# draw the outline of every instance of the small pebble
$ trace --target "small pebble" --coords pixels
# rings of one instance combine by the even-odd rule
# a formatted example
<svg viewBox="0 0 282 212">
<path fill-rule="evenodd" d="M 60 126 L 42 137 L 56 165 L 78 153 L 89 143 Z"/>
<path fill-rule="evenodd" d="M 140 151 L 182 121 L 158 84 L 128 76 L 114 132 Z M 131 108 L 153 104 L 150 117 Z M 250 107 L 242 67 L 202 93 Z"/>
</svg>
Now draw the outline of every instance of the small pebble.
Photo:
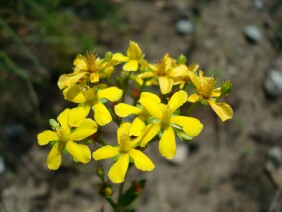
<svg viewBox="0 0 282 212">
<path fill-rule="evenodd" d="M 190 21 L 186 19 L 181 19 L 177 21 L 176 24 L 176 28 L 178 32 L 184 35 L 192 34 L 194 31 L 194 24 Z"/>
<path fill-rule="evenodd" d="M 0 174 L 4 173 L 4 172 L 6 168 L 5 167 L 4 158 L 0 156 Z"/>
<path fill-rule="evenodd" d="M 278 97 L 282 95 L 282 72 L 275 70 L 270 70 L 266 75 L 264 82 L 264 86 L 266 93 L 272 97 Z"/>
<path fill-rule="evenodd" d="M 17 139 L 24 134 L 26 130 L 24 125 L 20 123 L 14 123 L 16 124 L 12 124 L 5 127 L 4 130 L 7 136 L 11 139 Z"/>
<path fill-rule="evenodd" d="M 188 160 L 187 159 L 189 154 L 189 150 L 187 144 L 186 144 L 181 141 L 179 142 L 177 142 L 176 154 L 174 158 L 171 160 L 169 161 L 172 163 L 176 165 L 180 165 L 184 163 L 184 162 Z"/>
<path fill-rule="evenodd" d="M 252 42 L 256 43 L 262 40 L 263 37 L 261 31 L 257 26 L 253 25 L 247 25 L 244 29 L 244 33 L 247 39 Z"/>
<path fill-rule="evenodd" d="M 270 160 L 274 162 L 272 163 L 276 163 L 273 165 L 280 166 L 282 162 L 282 150 L 277 146 L 275 146 L 271 148 L 267 151 L 267 155 L 269 159 Z"/>
<path fill-rule="evenodd" d="M 262 10 L 264 9 L 264 4 L 262 0 L 254 0 L 254 4 L 257 9 Z"/>
</svg>

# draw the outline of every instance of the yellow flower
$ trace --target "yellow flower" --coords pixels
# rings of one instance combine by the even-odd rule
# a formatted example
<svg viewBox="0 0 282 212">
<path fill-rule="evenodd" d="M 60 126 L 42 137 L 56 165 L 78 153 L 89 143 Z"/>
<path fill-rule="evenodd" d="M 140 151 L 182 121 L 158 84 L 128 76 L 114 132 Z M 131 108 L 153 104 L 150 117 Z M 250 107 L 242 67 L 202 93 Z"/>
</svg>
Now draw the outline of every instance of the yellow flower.
<svg viewBox="0 0 282 212">
<path fill-rule="evenodd" d="M 58 81 L 58 86 L 61 90 L 67 87 L 69 87 L 77 83 L 82 82 L 89 81 L 92 83 L 98 82 L 101 76 L 102 77 L 106 77 L 110 75 L 114 69 L 113 66 L 117 64 L 118 62 L 114 60 L 106 61 L 97 57 L 93 52 L 89 52 L 84 56 L 80 54 L 76 57 L 73 63 L 75 67 L 73 73 L 61 75 Z"/>
<path fill-rule="evenodd" d="M 110 169 L 108 173 L 110 180 L 114 183 L 120 183 L 124 182 L 124 180 L 128 167 L 130 161 L 133 160 L 133 162 L 138 169 L 144 171 L 149 171 L 153 170 L 155 166 L 152 162 L 142 151 L 135 149 L 136 146 L 139 142 L 139 138 L 132 140 L 130 139 L 129 132 L 131 124 L 127 122 L 126 123 L 122 123 L 117 132 L 117 139 L 119 146 L 113 146 L 107 145 L 96 150 L 93 154 L 93 158 L 96 160 L 100 160 L 109 158 L 118 157 L 117 161 L 113 165 Z"/>
<path fill-rule="evenodd" d="M 203 75 L 203 71 L 199 71 L 199 76 L 196 76 L 193 72 L 189 73 L 189 76 L 192 82 L 196 88 L 197 93 L 193 94 L 192 95 L 188 97 L 188 101 L 191 102 L 206 101 L 220 118 L 223 121 L 225 121 L 232 118 L 233 116 L 233 111 L 231 107 L 231 106 L 224 102 L 221 103 L 217 102 L 217 96 L 218 98 L 221 94 L 221 87 L 215 88 L 216 80 L 212 77 L 206 77 Z"/>
<path fill-rule="evenodd" d="M 138 116 L 133 120 L 132 125 L 132 126 L 130 129 L 129 135 L 132 136 L 132 135 L 136 136 L 140 136 L 143 129 L 144 129 L 145 125 L 145 121 L 150 115 L 146 109 L 137 107 L 123 103 L 118 103 L 114 108 L 116 115 L 123 118 L 133 114 Z M 151 96 L 149 97 L 153 99 L 156 103 L 160 103 L 160 99 L 159 98 L 155 98 L 155 95 L 148 93 L 146 94 Z"/>
<path fill-rule="evenodd" d="M 187 93 L 181 90 L 173 94 L 169 101 L 167 105 L 159 103 L 161 101 L 155 101 L 155 99 L 159 99 L 159 97 L 153 94 L 147 92 L 143 92 L 139 101 L 142 105 L 150 114 L 154 118 L 151 124 L 148 124 L 143 130 L 142 134 L 145 134 L 143 135 L 140 147 L 145 147 L 150 140 L 151 140 L 160 132 L 162 133 L 160 142 L 159 143 L 159 150 L 161 154 L 165 157 L 169 159 L 173 158 L 175 156 L 176 150 L 175 131 L 180 128 L 182 129 L 184 133 L 190 137 L 194 137 L 198 135 L 202 130 L 203 126 L 198 119 L 190 117 L 174 115 L 173 113 L 181 106 L 187 101 Z M 151 97 L 154 96 L 154 98 Z"/>
<path fill-rule="evenodd" d="M 183 64 L 177 64 L 175 60 L 172 59 L 169 55 L 170 54 L 165 54 L 160 62 L 160 63 L 155 64 L 151 64 L 149 65 L 150 71 L 145 72 L 138 75 L 138 77 L 142 79 L 147 78 L 151 78 L 152 83 L 156 82 L 159 84 L 160 88 L 162 94 L 166 94 L 170 92 L 174 83 L 174 78 L 181 77 L 187 75 L 187 67 Z"/>
<path fill-rule="evenodd" d="M 62 158 L 62 153 L 65 149 L 77 160 L 83 163 L 88 163 L 91 158 L 91 153 L 87 145 L 79 144 L 73 141 L 79 141 L 84 139 L 95 133 L 97 130 L 97 124 L 91 119 L 87 118 L 82 108 L 76 108 L 72 109 L 66 109 L 59 115 L 57 119 L 59 123 L 52 119 L 54 129 L 53 131 L 49 130 L 44 131 L 37 136 L 39 146 L 40 145 L 46 145 L 52 141 L 56 141 L 50 152 L 47 158 L 47 164 L 48 168 L 52 170 L 56 170 L 60 167 Z"/>
<path fill-rule="evenodd" d="M 90 108 L 92 108 L 94 112 L 94 119 L 97 123 L 99 125 L 103 126 L 107 124 L 112 121 L 112 117 L 109 111 L 105 105 L 103 103 L 107 101 L 108 100 L 113 102 L 117 101 L 121 98 L 123 91 L 117 88 L 118 87 L 113 87 L 103 88 L 103 86 L 97 87 L 99 86 L 90 87 L 86 85 L 78 85 L 76 84 L 71 87 L 66 88 L 63 92 L 64 98 L 69 101 L 76 103 L 78 103 L 83 104 L 82 108 L 84 109 L 84 114 L 89 114 L 90 110 Z"/>
<path fill-rule="evenodd" d="M 127 56 L 124 55 L 120 53 L 117 53 L 113 55 L 113 60 L 116 60 L 120 62 L 125 62 L 125 64 L 123 66 L 123 70 L 128 71 L 137 71 L 138 67 L 138 64 L 143 62 L 143 55 L 141 50 L 139 46 L 136 42 L 132 41 L 131 40 L 128 48 L 127 51 Z"/>
<path fill-rule="evenodd" d="M 174 78 L 174 85 L 180 84 L 180 89 L 184 89 L 182 88 L 186 85 L 185 84 L 190 82 L 190 79 L 189 75 L 196 72 L 198 69 L 199 68 L 199 64 L 190 64 L 187 68 L 187 73 L 181 76 Z"/>
</svg>

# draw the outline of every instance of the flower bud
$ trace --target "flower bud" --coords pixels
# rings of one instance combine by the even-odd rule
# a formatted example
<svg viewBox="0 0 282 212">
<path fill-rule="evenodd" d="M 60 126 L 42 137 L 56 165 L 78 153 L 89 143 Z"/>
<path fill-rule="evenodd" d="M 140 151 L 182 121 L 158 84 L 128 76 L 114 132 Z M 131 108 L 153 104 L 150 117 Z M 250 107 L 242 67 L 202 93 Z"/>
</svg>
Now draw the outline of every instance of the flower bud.
<svg viewBox="0 0 282 212">
<path fill-rule="evenodd" d="M 222 83 L 221 88 L 221 95 L 222 97 L 226 96 L 230 94 L 232 90 L 232 85 L 230 81 L 226 81 Z"/>
<path fill-rule="evenodd" d="M 107 197 L 112 196 L 113 192 L 112 188 L 108 186 L 104 188 L 103 195 L 105 196 L 109 196 Z"/>
<path fill-rule="evenodd" d="M 56 130 L 56 129 L 60 128 L 60 126 L 58 122 L 54 119 L 50 119 L 49 122 L 50 126 Z"/>
<path fill-rule="evenodd" d="M 105 62 L 109 62 L 112 58 L 112 54 L 113 56 L 112 52 L 108 51 L 109 52 L 106 52 L 104 59 Z"/>
<path fill-rule="evenodd" d="M 102 177 L 100 178 L 104 178 L 104 176 L 105 174 L 103 169 L 98 167 L 97 166 L 96 172 L 97 176 Z"/>
<path fill-rule="evenodd" d="M 187 60 L 186 55 L 185 57 L 182 53 L 177 59 L 177 64 L 186 64 Z"/>
</svg>

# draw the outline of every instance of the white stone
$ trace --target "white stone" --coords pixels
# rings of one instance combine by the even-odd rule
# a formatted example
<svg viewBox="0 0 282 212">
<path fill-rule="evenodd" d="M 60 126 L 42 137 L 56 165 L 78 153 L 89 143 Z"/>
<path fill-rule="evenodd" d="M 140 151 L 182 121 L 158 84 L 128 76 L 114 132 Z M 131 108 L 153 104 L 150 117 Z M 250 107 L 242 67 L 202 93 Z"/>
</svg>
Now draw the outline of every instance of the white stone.
<svg viewBox="0 0 282 212">
<path fill-rule="evenodd" d="M 266 77 L 264 81 L 264 87 L 267 93 L 268 94 L 274 97 L 278 97 L 278 96 L 282 95 L 282 73 L 280 71 L 274 70 L 270 70 L 266 75 Z"/>
<path fill-rule="evenodd" d="M 176 24 L 176 28 L 178 32 L 185 35 L 190 34 L 194 32 L 194 26 L 192 22 L 188 20 L 184 19 L 179 19 L 181 20 L 178 20 Z"/>
</svg>

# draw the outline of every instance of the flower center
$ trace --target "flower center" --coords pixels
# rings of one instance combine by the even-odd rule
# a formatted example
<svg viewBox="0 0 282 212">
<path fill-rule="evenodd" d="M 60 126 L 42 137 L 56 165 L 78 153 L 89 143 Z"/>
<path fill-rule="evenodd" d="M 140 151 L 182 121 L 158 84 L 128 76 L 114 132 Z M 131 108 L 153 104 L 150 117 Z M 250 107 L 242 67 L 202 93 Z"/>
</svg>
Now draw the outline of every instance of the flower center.
<svg viewBox="0 0 282 212">
<path fill-rule="evenodd" d="M 200 92 L 203 98 L 205 99 L 209 99 L 211 96 L 213 89 L 214 89 L 215 81 L 213 77 L 204 77 L 206 78 L 202 79 L 201 84 Z"/>
<path fill-rule="evenodd" d="M 172 114 L 172 109 L 171 109 L 167 106 L 165 106 L 163 110 L 163 114 L 161 120 L 161 125 L 163 129 L 165 129 L 169 127 L 170 126 L 170 122 Z"/>
<path fill-rule="evenodd" d="M 61 128 L 57 130 L 57 136 L 58 136 L 60 141 L 65 142 L 67 142 L 69 140 L 68 137 L 69 134 L 62 128 Z"/>
<path fill-rule="evenodd" d="M 129 136 L 127 133 L 122 133 L 120 139 L 120 153 L 126 154 L 127 153 L 130 151 L 131 147 Z"/>
</svg>

